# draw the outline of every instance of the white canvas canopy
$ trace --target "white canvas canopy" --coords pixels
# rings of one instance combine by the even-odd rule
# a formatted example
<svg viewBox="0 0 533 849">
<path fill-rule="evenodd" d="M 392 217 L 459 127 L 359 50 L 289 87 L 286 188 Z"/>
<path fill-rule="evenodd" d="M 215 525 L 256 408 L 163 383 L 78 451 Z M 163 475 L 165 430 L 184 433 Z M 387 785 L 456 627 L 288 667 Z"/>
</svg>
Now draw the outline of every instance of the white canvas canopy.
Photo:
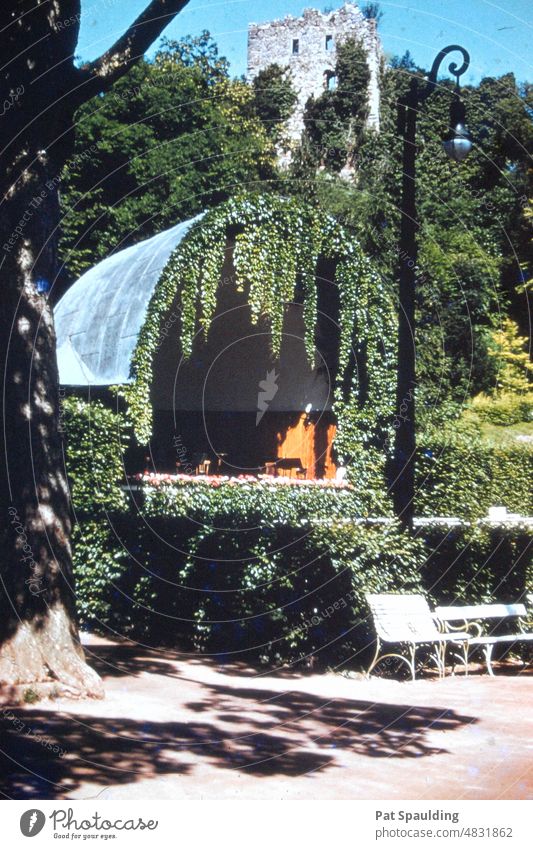
<svg viewBox="0 0 533 849">
<path fill-rule="evenodd" d="M 109 256 L 81 276 L 66 293 L 57 305 L 55 312 L 60 383 L 65 386 L 104 386 L 129 383 L 131 358 L 140 331 L 145 320 L 148 304 L 163 270 L 172 252 L 180 243 L 193 223 L 202 216 L 198 216 L 160 233 L 153 237 Z"/>
</svg>

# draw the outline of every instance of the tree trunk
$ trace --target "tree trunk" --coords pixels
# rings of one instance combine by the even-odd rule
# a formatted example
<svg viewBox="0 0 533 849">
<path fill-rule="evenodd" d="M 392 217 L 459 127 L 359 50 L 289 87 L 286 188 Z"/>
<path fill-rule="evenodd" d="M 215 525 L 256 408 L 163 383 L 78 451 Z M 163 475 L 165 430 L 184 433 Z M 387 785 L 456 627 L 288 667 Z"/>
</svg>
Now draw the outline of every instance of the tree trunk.
<svg viewBox="0 0 533 849">
<path fill-rule="evenodd" d="M 102 696 L 100 677 L 86 665 L 78 637 L 70 540 L 71 522 L 69 496 L 59 424 L 60 404 L 53 314 L 45 294 L 38 293 L 40 280 L 53 285 L 58 270 L 57 247 L 60 218 L 58 195 L 59 177 L 73 149 L 73 119 L 79 105 L 113 85 L 142 55 L 189 0 L 152 0 L 114 45 L 97 60 L 78 69 L 74 64 L 81 12 L 81 0 L 1 0 L 0 9 L 3 90 L 0 105 L 1 134 L 0 141 L 0 377 L 2 383 L 0 445 L 0 684 L 25 684 L 55 680 L 81 695 Z"/>
<path fill-rule="evenodd" d="M 42 155 L 26 169 L 5 198 L 0 214 L 3 243 L 0 282 L 2 294 L 0 313 L 1 363 L 3 379 L 2 418 L 4 424 L 0 465 L 0 508 L 4 526 L 1 555 L 8 569 L 3 569 L 0 608 L 0 681 L 4 684 L 28 684 L 52 679 L 81 695 L 101 696 L 103 692 L 99 676 L 85 664 L 77 633 L 74 588 L 70 544 L 71 519 L 62 438 L 59 429 L 60 403 L 52 310 L 45 294 L 38 293 L 35 282 L 40 279 L 52 282 L 57 269 L 56 249 L 59 214 L 57 184 L 47 166 L 46 156 Z"/>
</svg>

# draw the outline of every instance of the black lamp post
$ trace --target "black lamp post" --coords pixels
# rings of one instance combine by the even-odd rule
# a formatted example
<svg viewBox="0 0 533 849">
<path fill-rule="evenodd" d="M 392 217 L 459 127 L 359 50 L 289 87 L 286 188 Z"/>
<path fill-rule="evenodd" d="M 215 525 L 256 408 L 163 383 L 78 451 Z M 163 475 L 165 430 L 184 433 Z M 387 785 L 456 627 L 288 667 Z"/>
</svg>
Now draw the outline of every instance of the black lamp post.
<svg viewBox="0 0 533 849">
<path fill-rule="evenodd" d="M 443 145 L 448 156 L 458 162 L 462 161 L 472 149 L 472 142 L 465 123 L 465 109 L 459 94 L 459 79 L 469 67 L 470 59 L 468 52 L 460 45 L 451 45 L 441 50 L 435 59 L 428 78 L 424 84 L 417 76 L 411 79 L 409 90 L 399 105 L 399 130 L 403 138 L 403 167 L 400 240 L 398 359 L 396 434 L 394 453 L 394 469 L 393 494 L 396 513 L 404 525 L 411 526 L 414 516 L 415 474 L 415 452 L 416 446 L 415 421 L 416 362 L 415 339 L 415 291 L 417 256 L 417 234 L 418 228 L 416 204 L 416 135 L 418 111 L 421 104 L 435 89 L 439 67 L 449 53 L 457 51 L 462 54 L 463 62 L 459 68 L 454 61 L 449 66 L 450 73 L 456 77 L 456 88 L 450 114 L 450 133 Z"/>
</svg>

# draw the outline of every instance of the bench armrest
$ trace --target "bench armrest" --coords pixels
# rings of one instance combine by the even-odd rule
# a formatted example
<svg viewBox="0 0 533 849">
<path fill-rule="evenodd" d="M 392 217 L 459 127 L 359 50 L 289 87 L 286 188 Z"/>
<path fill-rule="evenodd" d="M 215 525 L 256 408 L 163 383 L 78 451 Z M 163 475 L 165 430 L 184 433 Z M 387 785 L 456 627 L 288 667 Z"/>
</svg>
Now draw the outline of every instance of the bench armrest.
<svg viewBox="0 0 533 849">
<path fill-rule="evenodd" d="M 519 632 L 523 634 L 530 633 L 533 631 L 533 619 L 527 619 L 520 617 L 518 619 L 518 624 Z"/>
<path fill-rule="evenodd" d="M 483 627 L 481 623 L 477 621 L 459 620 L 461 624 L 453 624 L 449 621 L 444 621 L 435 616 L 439 629 L 443 633 L 453 634 L 455 632 L 465 632 L 472 635 L 474 637 L 480 637 L 483 633 Z"/>
</svg>

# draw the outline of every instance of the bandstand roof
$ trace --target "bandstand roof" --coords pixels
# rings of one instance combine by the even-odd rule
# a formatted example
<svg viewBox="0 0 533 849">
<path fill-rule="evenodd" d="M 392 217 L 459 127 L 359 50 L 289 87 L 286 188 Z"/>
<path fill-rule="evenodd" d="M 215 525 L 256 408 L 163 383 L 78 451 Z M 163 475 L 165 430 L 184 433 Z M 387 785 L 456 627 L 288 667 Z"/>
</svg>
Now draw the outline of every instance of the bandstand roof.
<svg viewBox="0 0 533 849">
<path fill-rule="evenodd" d="M 171 254 L 200 215 L 164 231 L 151 238 L 117 252 L 103 260 L 83 274 L 69 289 L 59 302 L 55 310 L 55 321 L 57 337 L 57 350 L 60 384 L 67 386 L 105 386 L 130 382 L 130 364 L 133 351 L 146 316 L 147 308 L 155 287 Z"/>
</svg>

